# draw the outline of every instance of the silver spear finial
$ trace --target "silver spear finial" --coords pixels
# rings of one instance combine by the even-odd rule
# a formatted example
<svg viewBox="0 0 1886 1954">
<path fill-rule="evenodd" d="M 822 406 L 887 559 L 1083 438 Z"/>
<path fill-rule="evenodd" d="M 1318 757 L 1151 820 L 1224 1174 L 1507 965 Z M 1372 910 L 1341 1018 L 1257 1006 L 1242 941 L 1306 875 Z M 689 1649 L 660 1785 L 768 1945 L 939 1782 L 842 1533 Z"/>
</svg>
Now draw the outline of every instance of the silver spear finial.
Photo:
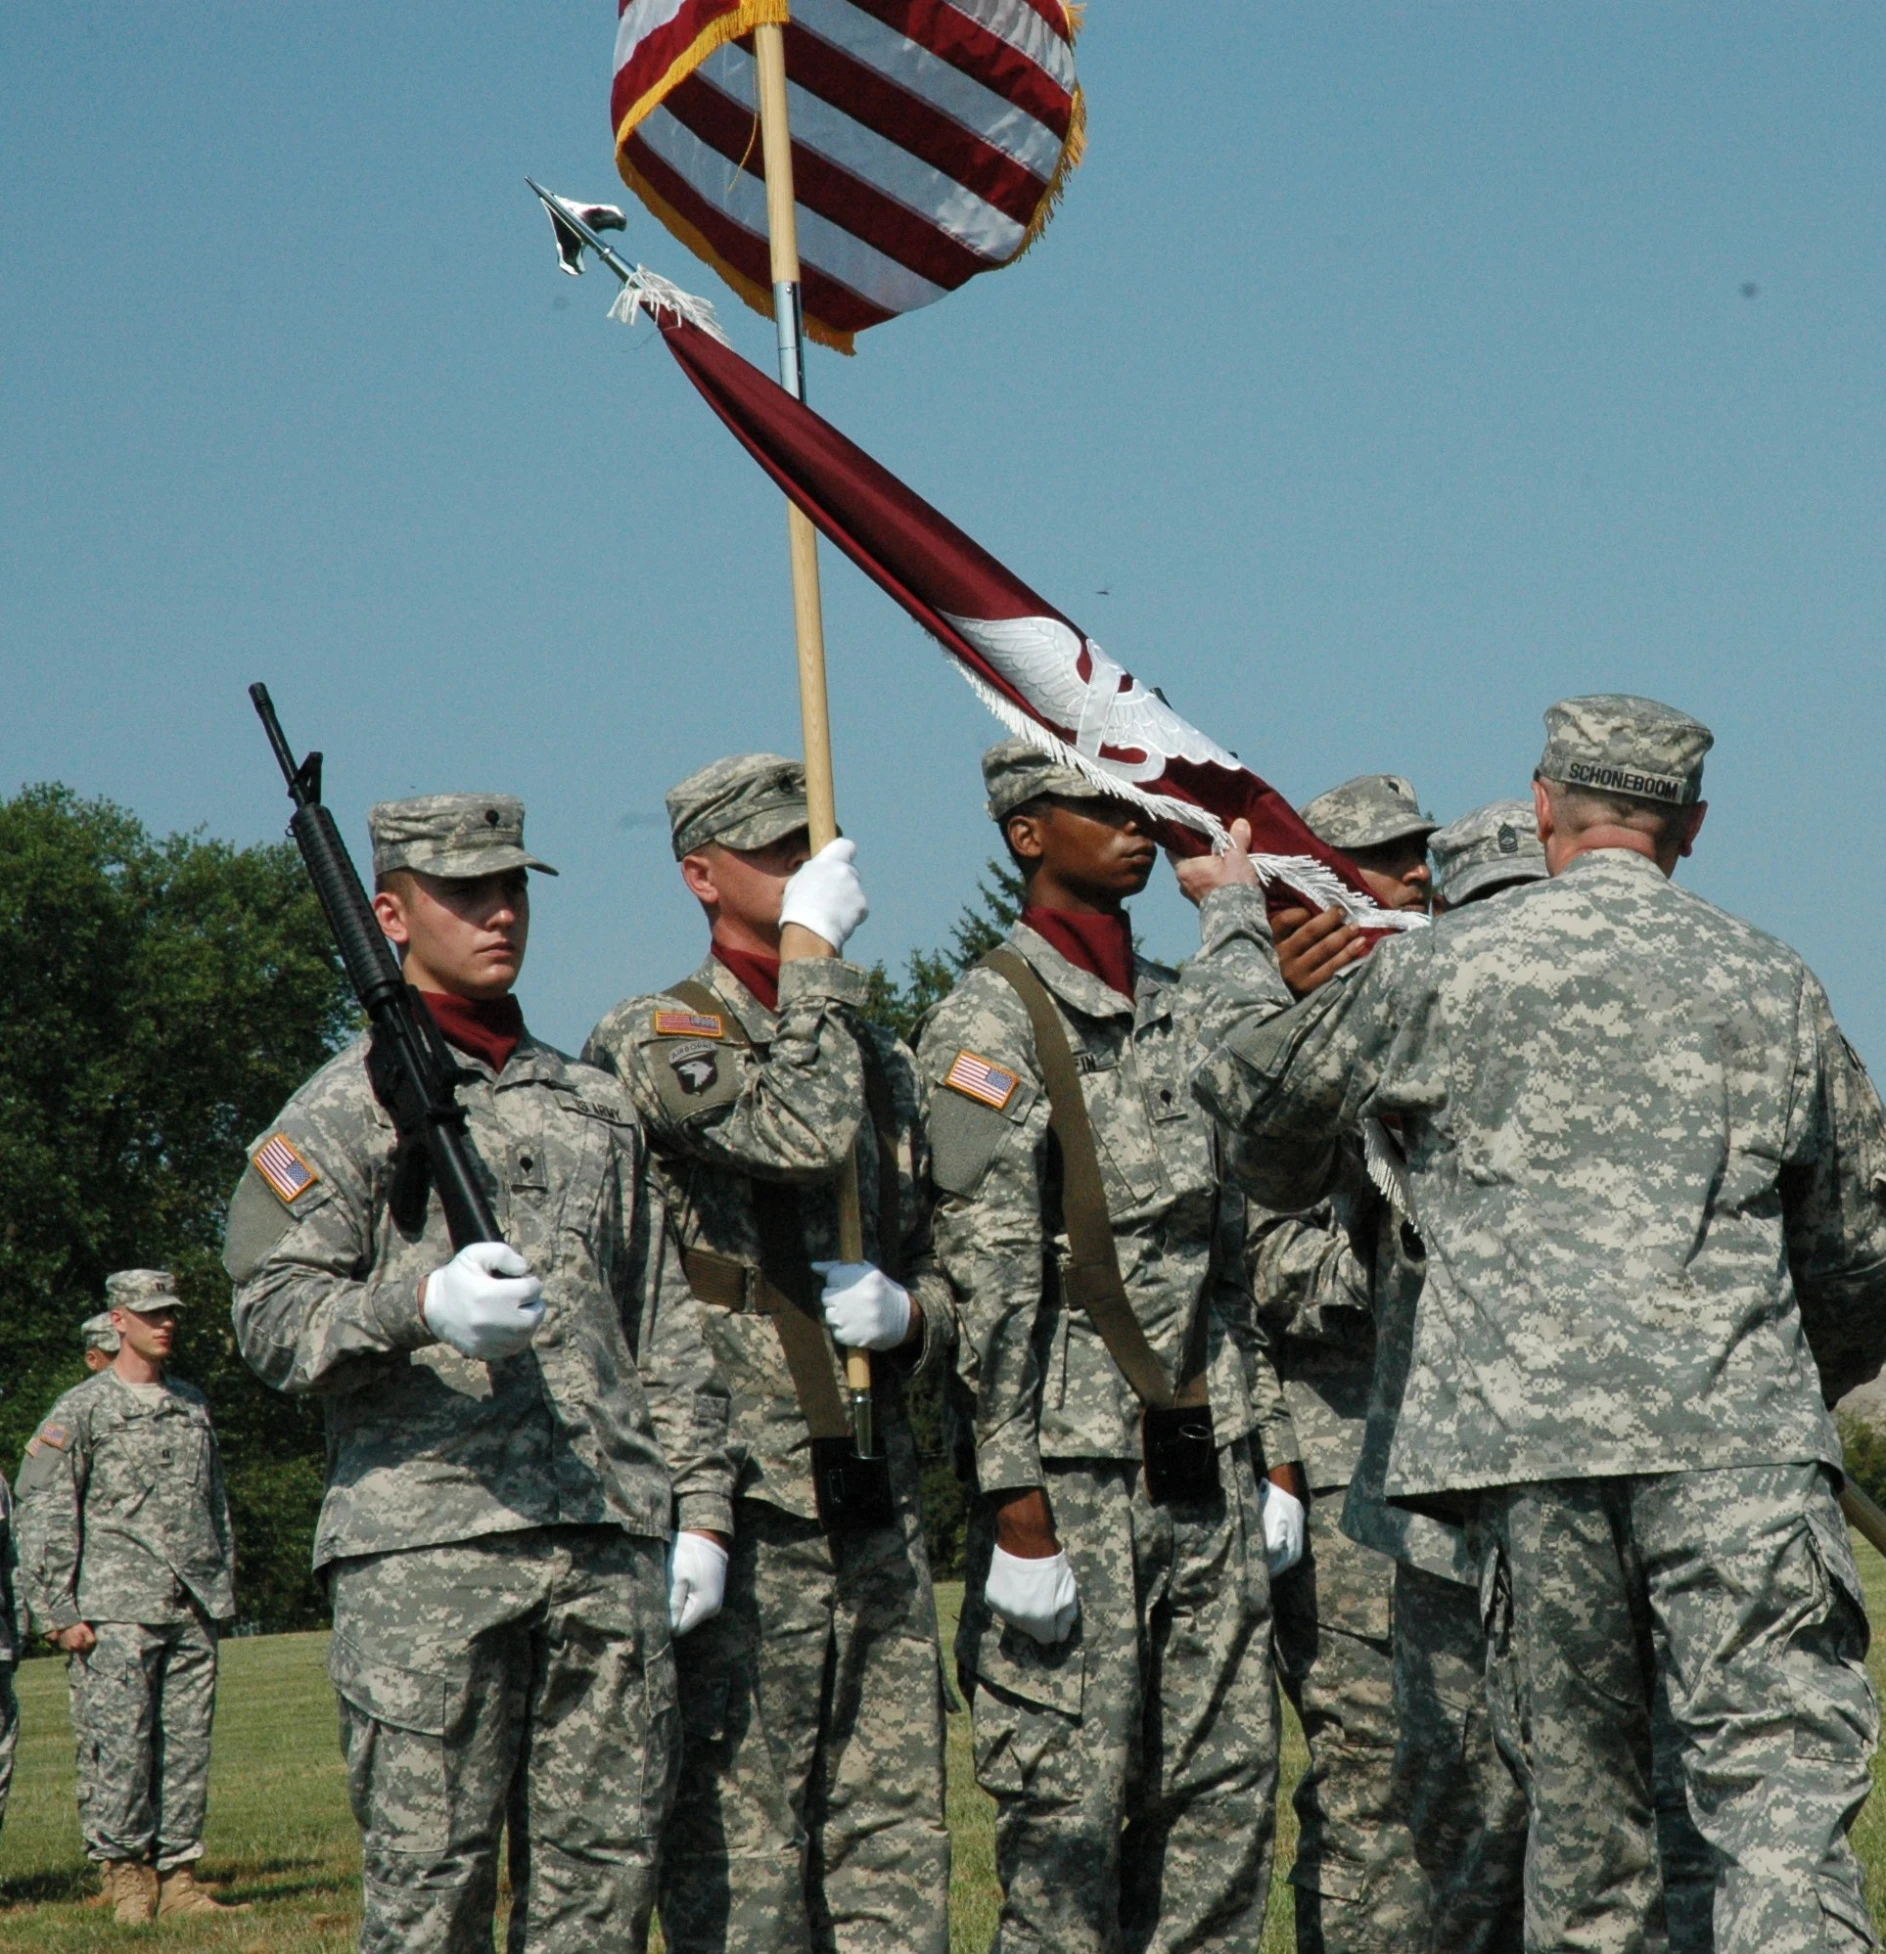
<svg viewBox="0 0 1886 1954">
<path fill-rule="evenodd" d="M 586 268 L 582 254 L 589 247 L 620 276 L 626 277 L 627 269 L 596 233 L 603 230 L 624 231 L 627 221 L 622 210 L 614 205 L 583 203 L 553 195 L 527 176 L 525 181 L 542 202 L 551 222 L 561 269 L 572 275 L 581 275 Z"/>
</svg>

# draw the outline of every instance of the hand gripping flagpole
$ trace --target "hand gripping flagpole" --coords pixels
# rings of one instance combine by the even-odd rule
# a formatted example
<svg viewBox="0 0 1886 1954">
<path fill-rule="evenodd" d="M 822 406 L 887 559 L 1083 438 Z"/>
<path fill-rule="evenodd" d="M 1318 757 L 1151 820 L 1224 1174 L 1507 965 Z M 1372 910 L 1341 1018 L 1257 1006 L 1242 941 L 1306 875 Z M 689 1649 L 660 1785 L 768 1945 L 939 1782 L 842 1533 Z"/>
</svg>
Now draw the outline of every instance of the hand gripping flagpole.
<svg viewBox="0 0 1886 1954">
<path fill-rule="evenodd" d="M 804 398 L 803 342 L 782 29 L 763 25 L 755 30 L 781 386 L 801 402 Z M 789 499 L 787 506 L 810 838 L 815 851 L 837 836 L 816 531 L 808 517 Z M 555 196 L 527 176 L 525 180 L 550 215 L 563 269 L 580 275 L 583 249 L 591 249 L 625 286 L 615 314 L 632 319 L 635 303 L 688 316 L 723 339 L 710 311 L 642 268 L 629 266 L 597 234 L 597 228 L 621 228 L 621 213 L 610 206 L 581 204 Z M 862 1350 L 846 1351 L 846 1383 L 855 1450 L 860 1457 L 876 1457 L 870 1354 Z M 855 1148 L 847 1157 L 835 1182 L 839 1258 L 848 1262 L 864 1260 L 859 1173 Z"/>
<path fill-rule="evenodd" d="M 754 31 L 780 385 L 798 401 L 805 400 L 802 310 L 783 27 L 762 23 Z M 788 499 L 787 516 L 811 846 L 817 850 L 838 836 L 816 529 L 803 511 Z M 846 1353 L 846 1376 L 855 1447 L 861 1457 L 876 1454 L 870 1353 L 853 1349 Z M 858 1166 L 855 1149 L 846 1158 L 836 1185 L 839 1256 L 848 1262 L 864 1259 Z"/>
</svg>

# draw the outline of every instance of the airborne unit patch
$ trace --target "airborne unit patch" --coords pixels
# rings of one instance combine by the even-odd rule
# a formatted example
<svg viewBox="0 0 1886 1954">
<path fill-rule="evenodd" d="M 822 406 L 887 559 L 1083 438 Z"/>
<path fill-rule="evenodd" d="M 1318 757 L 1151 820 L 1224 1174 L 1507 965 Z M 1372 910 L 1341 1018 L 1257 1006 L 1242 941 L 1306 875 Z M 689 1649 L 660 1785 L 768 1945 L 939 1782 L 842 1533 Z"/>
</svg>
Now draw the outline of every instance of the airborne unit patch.
<svg viewBox="0 0 1886 1954">
<path fill-rule="evenodd" d="M 320 1179 L 319 1174 L 283 1133 L 278 1132 L 265 1141 L 252 1158 L 252 1163 L 258 1173 L 283 1203 L 290 1204 Z"/>
<path fill-rule="evenodd" d="M 945 1076 L 944 1084 L 998 1111 L 1005 1110 L 1020 1083 L 1018 1075 L 965 1049 L 959 1052 Z"/>
<path fill-rule="evenodd" d="M 680 1055 L 672 1061 L 672 1069 L 682 1093 L 690 1097 L 698 1096 L 710 1090 L 720 1080 L 718 1054 L 708 1052 Z"/>
<path fill-rule="evenodd" d="M 720 1015 L 674 1010 L 659 1010 L 654 1014 L 653 1025 L 656 1036 L 722 1039 L 726 1036 L 724 1021 Z"/>
</svg>

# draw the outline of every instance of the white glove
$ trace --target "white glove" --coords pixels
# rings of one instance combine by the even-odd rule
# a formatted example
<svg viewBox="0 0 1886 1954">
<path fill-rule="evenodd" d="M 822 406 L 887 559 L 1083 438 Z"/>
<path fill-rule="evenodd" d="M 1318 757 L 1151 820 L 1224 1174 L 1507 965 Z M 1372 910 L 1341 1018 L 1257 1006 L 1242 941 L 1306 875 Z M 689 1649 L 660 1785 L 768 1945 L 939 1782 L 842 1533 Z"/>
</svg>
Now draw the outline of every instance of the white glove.
<svg viewBox="0 0 1886 1954">
<path fill-rule="evenodd" d="M 722 1610 L 729 1557 L 727 1550 L 710 1537 L 693 1531 L 678 1531 L 674 1537 L 670 1556 L 668 1605 L 672 1636 L 680 1638 Z"/>
<path fill-rule="evenodd" d="M 1079 1604 L 1075 1576 L 1064 1550 L 1046 1558 L 1024 1558 L 1010 1555 L 998 1547 L 993 1552 L 984 1596 L 992 1611 L 1010 1625 L 1027 1633 L 1040 1644 L 1051 1645 L 1066 1639 L 1079 1615 Z"/>
<path fill-rule="evenodd" d="M 812 931 L 838 950 L 869 914 L 869 905 L 855 868 L 856 842 L 842 837 L 827 844 L 798 869 L 784 887 L 780 925 L 797 924 Z"/>
<path fill-rule="evenodd" d="M 435 1336 L 470 1358 L 487 1362 L 512 1357 L 527 1348 L 545 1312 L 541 1284 L 520 1254 L 506 1242 L 470 1243 L 449 1262 L 431 1272 L 426 1281 L 421 1315 Z"/>
<path fill-rule="evenodd" d="M 1307 1514 L 1303 1502 L 1285 1488 L 1266 1478 L 1260 1486 L 1259 1513 L 1269 1575 L 1274 1579 L 1289 1571 L 1301 1560 L 1305 1546 Z"/>
<path fill-rule="evenodd" d="M 810 1266 L 825 1279 L 821 1303 L 827 1325 L 839 1345 L 884 1352 L 899 1347 L 908 1335 L 912 1310 L 908 1291 L 868 1262 L 814 1261 Z"/>
</svg>

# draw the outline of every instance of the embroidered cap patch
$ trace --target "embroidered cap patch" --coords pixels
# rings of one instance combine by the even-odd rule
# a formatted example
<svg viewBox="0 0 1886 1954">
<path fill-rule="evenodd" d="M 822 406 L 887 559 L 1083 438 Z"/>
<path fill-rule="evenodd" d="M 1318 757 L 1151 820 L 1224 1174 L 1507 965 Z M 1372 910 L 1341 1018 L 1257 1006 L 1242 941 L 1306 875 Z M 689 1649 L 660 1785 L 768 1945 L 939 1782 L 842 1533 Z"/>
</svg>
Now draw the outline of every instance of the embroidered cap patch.
<svg viewBox="0 0 1886 1954">
<path fill-rule="evenodd" d="M 291 1204 L 321 1177 L 284 1134 L 278 1132 L 264 1143 L 253 1156 L 253 1166 L 284 1204 Z"/>
<path fill-rule="evenodd" d="M 694 1037 L 720 1039 L 725 1037 L 724 1019 L 719 1015 L 672 1010 L 660 1010 L 655 1013 L 653 1022 L 656 1035 L 666 1037 Z"/>
<path fill-rule="evenodd" d="M 958 1091 L 997 1110 L 1005 1110 L 1020 1082 L 1017 1075 L 967 1050 L 959 1051 L 943 1082 Z"/>
</svg>

